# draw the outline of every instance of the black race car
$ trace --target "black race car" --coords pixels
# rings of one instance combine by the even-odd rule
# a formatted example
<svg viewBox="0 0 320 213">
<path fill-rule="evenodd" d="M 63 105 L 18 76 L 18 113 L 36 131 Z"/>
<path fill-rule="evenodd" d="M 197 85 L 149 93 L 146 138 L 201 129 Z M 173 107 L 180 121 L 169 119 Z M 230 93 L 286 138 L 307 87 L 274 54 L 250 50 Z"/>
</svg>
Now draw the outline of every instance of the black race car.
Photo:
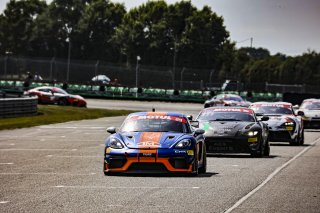
<svg viewBox="0 0 320 213">
<path fill-rule="evenodd" d="M 253 110 L 247 108 L 231 107 L 209 107 L 211 108 L 206 108 L 201 111 L 197 118 L 199 122 L 199 127 L 205 130 L 205 140 L 207 153 L 249 153 L 255 157 L 269 156 L 270 152 L 270 148 L 268 138 L 268 134 L 269 134 L 267 125 L 262 122 L 269 119 L 265 116 L 258 120 L 255 115 Z"/>
</svg>

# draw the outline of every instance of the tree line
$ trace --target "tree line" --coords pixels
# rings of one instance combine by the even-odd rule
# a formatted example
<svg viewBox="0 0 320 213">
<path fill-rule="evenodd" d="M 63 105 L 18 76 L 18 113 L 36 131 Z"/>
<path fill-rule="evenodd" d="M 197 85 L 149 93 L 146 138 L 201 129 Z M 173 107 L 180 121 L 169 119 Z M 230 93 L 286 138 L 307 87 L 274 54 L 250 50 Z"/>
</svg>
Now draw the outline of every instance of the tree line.
<svg viewBox="0 0 320 213">
<path fill-rule="evenodd" d="M 262 82 L 296 84 L 313 84 L 320 79 L 320 54 L 313 51 L 308 52 L 296 57 L 291 57 L 281 54 L 271 55 L 266 48 L 236 48 L 235 43 L 230 40 L 230 34 L 224 25 L 223 17 L 218 15 L 208 6 L 198 9 L 189 1 L 181 1 L 170 5 L 164 1 L 150 1 L 140 6 L 127 11 L 124 5 L 107 0 L 54 0 L 48 4 L 43 0 L 10 0 L 0 17 L 0 55 L 67 58 L 69 46 L 71 58 L 79 60 L 99 60 L 136 66 L 138 55 L 141 59 L 141 63 L 145 65 L 170 67 L 176 77 L 180 75 L 174 69 L 183 67 L 197 69 L 201 76 L 207 76 L 203 80 L 207 81 L 211 69 L 215 71 L 216 80 L 235 79 L 247 82 Z"/>
</svg>

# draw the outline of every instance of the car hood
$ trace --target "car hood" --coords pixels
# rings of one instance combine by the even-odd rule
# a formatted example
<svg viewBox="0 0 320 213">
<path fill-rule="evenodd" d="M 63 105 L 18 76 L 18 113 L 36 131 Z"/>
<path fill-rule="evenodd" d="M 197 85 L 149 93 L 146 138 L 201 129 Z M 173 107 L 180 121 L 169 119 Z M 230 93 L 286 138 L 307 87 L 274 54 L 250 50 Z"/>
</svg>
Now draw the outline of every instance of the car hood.
<svg viewBox="0 0 320 213">
<path fill-rule="evenodd" d="M 303 111 L 305 115 L 303 116 L 308 117 L 320 117 L 320 110 L 303 110 Z"/>
<path fill-rule="evenodd" d="M 294 115 L 265 115 L 269 117 L 269 120 L 264 122 L 268 124 L 268 126 L 277 126 L 281 125 L 286 122 L 291 122 L 291 121 L 295 122 L 296 120 Z"/>
<path fill-rule="evenodd" d="M 217 121 L 212 121 L 210 122 L 200 122 L 200 126 L 199 127 L 205 130 L 205 137 L 220 136 L 228 136 L 232 137 L 237 135 L 240 132 L 246 132 L 250 130 L 254 124 L 253 122 L 245 122 Z"/>
<path fill-rule="evenodd" d="M 158 132 L 127 132 L 119 134 L 120 138 L 125 144 L 128 148 L 137 148 L 135 149 L 144 148 L 150 149 L 155 148 L 169 148 L 180 140 L 184 138 L 188 138 L 188 135 L 184 133 L 159 132 Z"/>
</svg>

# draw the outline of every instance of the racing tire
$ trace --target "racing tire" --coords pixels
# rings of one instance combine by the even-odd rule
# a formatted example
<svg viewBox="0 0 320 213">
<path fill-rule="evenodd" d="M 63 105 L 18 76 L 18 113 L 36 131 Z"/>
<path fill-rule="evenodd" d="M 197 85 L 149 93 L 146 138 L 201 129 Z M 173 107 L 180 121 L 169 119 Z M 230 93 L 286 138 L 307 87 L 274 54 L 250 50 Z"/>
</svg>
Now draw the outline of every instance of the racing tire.
<svg viewBox="0 0 320 213">
<path fill-rule="evenodd" d="M 204 143 L 203 148 L 203 153 L 202 160 L 203 158 L 203 163 L 202 168 L 201 166 L 198 170 L 199 173 L 204 174 L 206 173 L 207 169 L 207 161 L 206 150 L 206 146 Z"/>
<path fill-rule="evenodd" d="M 205 103 L 204 108 L 207 108 L 211 106 L 208 104 L 206 104 Z"/>
<path fill-rule="evenodd" d="M 296 146 L 300 145 L 300 137 L 299 136 L 295 136 L 297 137 L 292 141 L 289 142 L 290 146 Z"/>
<path fill-rule="evenodd" d="M 258 150 L 257 150 L 253 152 L 251 152 L 251 156 L 255 158 L 262 158 L 264 153 L 264 148 L 266 147 L 262 144 L 261 144 Z"/>
<path fill-rule="evenodd" d="M 68 103 L 66 99 L 64 98 L 62 98 L 58 100 L 58 105 L 62 106 L 66 106 Z"/>
<path fill-rule="evenodd" d="M 302 135 L 300 137 L 299 145 L 303 145 L 304 143 L 304 128 L 302 131 Z"/>
<path fill-rule="evenodd" d="M 103 166 L 103 171 L 105 176 L 107 176 L 111 173 L 110 172 L 106 172 L 106 163 L 104 161 Z"/>
<path fill-rule="evenodd" d="M 270 145 L 268 140 L 267 139 L 264 149 L 264 154 L 263 152 L 264 156 L 269 157 L 270 155 Z"/>
<path fill-rule="evenodd" d="M 194 153 L 195 153 L 194 157 L 194 161 L 192 167 L 193 170 L 190 174 L 190 176 L 194 177 L 198 175 L 199 174 L 198 161 L 198 154 L 195 149 Z"/>
</svg>

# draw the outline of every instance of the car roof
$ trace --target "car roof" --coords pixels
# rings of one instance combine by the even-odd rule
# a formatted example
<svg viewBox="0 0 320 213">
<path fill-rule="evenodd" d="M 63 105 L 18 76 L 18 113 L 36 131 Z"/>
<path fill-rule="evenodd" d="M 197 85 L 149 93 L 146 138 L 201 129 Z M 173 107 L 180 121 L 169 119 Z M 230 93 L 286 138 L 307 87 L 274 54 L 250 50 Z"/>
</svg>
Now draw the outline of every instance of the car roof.
<svg viewBox="0 0 320 213">
<path fill-rule="evenodd" d="M 303 100 L 303 102 L 320 102 L 320 99 L 312 98 L 308 99 Z"/>
<path fill-rule="evenodd" d="M 218 109 L 226 109 L 226 111 L 227 113 L 230 108 L 230 111 L 240 109 L 247 110 L 251 112 L 251 111 L 254 112 L 252 109 L 246 107 L 236 106 L 231 106 L 233 107 L 229 106 L 219 106 L 221 107 L 217 106 L 212 107 L 205 108 L 201 111 L 211 110 Z"/>
<path fill-rule="evenodd" d="M 128 117 L 135 116 L 167 116 L 182 117 L 187 117 L 184 114 L 175 112 L 134 112 L 136 113 L 132 113 L 128 115 Z"/>
<path fill-rule="evenodd" d="M 255 102 L 250 105 L 253 105 L 261 104 L 270 105 L 275 105 L 279 104 L 280 106 L 280 104 L 283 105 L 292 105 L 292 103 L 286 102 Z"/>
</svg>

